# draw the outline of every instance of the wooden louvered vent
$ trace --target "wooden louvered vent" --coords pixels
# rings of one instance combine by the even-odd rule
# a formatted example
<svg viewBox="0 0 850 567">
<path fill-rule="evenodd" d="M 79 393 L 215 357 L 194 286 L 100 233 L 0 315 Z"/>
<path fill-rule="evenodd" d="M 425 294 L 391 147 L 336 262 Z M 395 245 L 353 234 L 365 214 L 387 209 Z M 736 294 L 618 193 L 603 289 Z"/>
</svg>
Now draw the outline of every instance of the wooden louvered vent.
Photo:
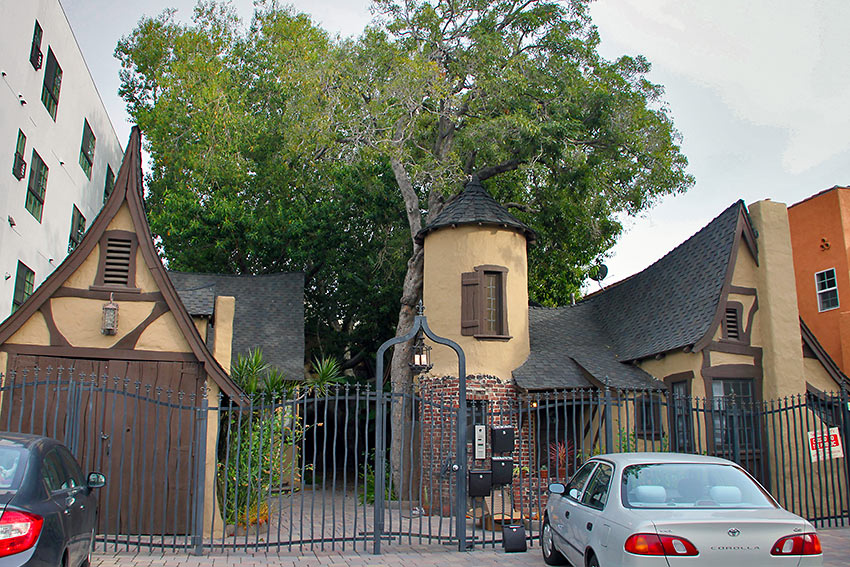
<svg viewBox="0 0 850 567">
<path fill-rule="evenodd" d="M 731 307 L 733 308 L 726 308 L 726 316 L 725 321 L 727 338 L 736 340 L 740 338 L 740 326 L 737 308 Z"/>
<path fill-rule="evenodd" d="M 107 240 L 107 247 L 103 278 L 103 283 L 107 285 L 120 285 L 125 286 L 129 285 L 130 263 L 132 252 L 132 240 L 124 238 L 110 237 Z"/>
</svg>

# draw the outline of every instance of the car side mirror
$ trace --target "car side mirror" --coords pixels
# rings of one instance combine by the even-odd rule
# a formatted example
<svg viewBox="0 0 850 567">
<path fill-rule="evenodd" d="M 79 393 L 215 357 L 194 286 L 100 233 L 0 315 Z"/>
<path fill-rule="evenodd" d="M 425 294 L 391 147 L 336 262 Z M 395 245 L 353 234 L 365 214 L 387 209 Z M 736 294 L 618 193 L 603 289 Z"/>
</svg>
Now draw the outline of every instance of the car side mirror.
<svg viewBox="0 0 850 567">
<path fill-rule="evenodd" d="M 87 485 L 89 489 L 99 488 L 105 486 L 106 480 L 105 476 L 101 473 L 97 472 L 90 472 L 87 478 Z"/>
<path fill-rule="evenodd" d="M 548 484 L 548 491 L 553 494 L 559 494 L 563 495 L 566 490 L 565 486 L 562 483 L 555 482 Z"/>
<path fill-rule="evenodd" d="M 572 488 L 569 492 L 569 497 L 575 500 L 578 500 L 579 498 L 580 493 L 578 489 L 576 488 Z"/>
</svg>

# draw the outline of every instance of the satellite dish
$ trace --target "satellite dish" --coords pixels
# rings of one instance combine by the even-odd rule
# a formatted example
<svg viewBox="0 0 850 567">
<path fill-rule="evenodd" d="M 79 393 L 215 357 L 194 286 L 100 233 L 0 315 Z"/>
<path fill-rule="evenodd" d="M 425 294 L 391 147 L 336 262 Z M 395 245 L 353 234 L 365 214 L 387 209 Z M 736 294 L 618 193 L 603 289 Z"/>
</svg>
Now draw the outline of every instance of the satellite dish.
<svg viewBox="0 0 850 567">
<path fill-rule="evenodd" d="M 608 269 L 606 265 L 601 263 L 591 268 L 589 278 L 595 281 L 600 282 L 606 277 L 608 273 Z"/>
</svg>

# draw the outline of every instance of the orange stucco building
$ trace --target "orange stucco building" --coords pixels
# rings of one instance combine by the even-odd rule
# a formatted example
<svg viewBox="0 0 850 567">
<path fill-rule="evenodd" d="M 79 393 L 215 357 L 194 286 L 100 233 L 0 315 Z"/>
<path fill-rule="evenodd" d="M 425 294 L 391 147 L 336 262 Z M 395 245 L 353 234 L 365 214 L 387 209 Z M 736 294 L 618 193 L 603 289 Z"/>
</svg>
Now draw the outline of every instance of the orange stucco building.
<svg viewBox="0 0 850 567">
<path fill-rule="evenodd" d="M 818 338 L 831 357 L 836 361 L 843 372 L 847 373 L 850 369 L 850 187 L 835 186 L 795 204 L 788 208 L 799 311 L 802 318 Z"/>
</svg>

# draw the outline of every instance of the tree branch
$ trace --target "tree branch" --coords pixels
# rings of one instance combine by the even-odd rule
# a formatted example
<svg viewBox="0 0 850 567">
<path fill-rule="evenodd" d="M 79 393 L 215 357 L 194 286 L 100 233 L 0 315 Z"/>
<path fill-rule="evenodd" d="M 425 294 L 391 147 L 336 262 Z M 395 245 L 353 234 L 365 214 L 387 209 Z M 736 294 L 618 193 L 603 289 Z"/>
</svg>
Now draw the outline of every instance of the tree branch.
<svg viewBox="0 0 850 567">
<path fill-rule="evenodd" d="M 524 163 L 524 160 L 518 158 L 514 158 L 505 162 L 503 162 L 494 166 L 490 166 L 480 169 L 476 174 L 481 181 L 483 181 L 505 172 L 514 170 Z"/>
<path fill-rule="evenodd" d="M 539 213 L 540 210 L 529 205 L 528 204 L 512 202 L 503 203 L 504 208 L 513 208 L 529 213 Z"/>
</svg>

